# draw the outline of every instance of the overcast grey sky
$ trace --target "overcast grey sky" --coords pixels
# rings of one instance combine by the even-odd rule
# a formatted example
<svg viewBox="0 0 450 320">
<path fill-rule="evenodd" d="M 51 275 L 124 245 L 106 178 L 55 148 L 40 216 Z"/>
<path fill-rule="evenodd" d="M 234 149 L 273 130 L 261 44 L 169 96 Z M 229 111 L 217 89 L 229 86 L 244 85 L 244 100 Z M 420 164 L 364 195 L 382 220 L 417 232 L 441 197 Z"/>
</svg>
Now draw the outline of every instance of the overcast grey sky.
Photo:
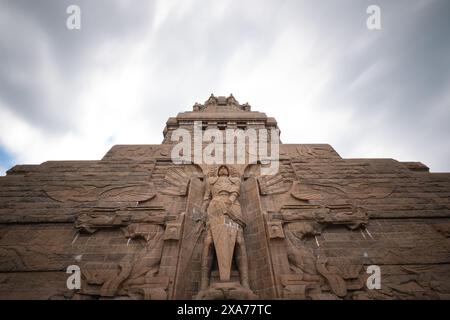
<svg viewBox="0 0 450 320">
<path fill-rule="evenodd" d="M 38 163 L 48 160 L 99 159 L 115 144 L 160 143 L 166 119 L 206 100 L 210 94 L 225 95 L 232 93 L 241 103 L 249 102 L 253 109 L 277 118 L 284 143 L 330 143 L 343 158 L 392 158 L 402 161 L 422 161 L 434 171 L 450 171 L 450 0 L 376 0 L 210 1 L 40 0 L 32 1 L 0 0 L 0 175 L 15 163 Z M 371 3 L 381 7 L 382 30 L 372 32 L 366 28 L 367 8 Z M 81 7 L 81 30 L 68 30 L 66 9 L 71 3 Z"/>
</svg>

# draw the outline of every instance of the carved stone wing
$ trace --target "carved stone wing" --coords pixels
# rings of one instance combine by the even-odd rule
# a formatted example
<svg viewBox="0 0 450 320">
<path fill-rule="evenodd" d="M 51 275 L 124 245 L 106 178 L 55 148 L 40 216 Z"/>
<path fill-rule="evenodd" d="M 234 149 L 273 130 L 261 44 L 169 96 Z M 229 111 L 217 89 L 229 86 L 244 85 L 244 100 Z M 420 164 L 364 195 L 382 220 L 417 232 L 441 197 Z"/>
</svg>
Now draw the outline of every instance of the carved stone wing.
<svg viewBox="0 0 450 320">
<path fill-rule="evenodd" d="M 149 182 L 147 183 L 116 185 L 84 185 L 78 186 L 56 185 L 48 185 L 44 187 L 44 191 L 48 197 L 56 201 L 62 202 L 67 201 L 81 202 L 90 201 L 102 201 L 125 202 L 143 202 L 154 198 L 156 194 L 153 183 Z"/>
<path fill-rule="evenodd" d="M 294 183 L 291 190 L 291 196 L 296 199 L 302 201 L 318 200 L 322 199 L 320 192 L 317 191 L 309 187 L 298 182 L 294 182 Z"/>
<path fill-rule="evenodd" d="M 395 190 L 395 186 L 390 185 L 386 183 L 356 183 L 340 184 L 334 183 L 326 184 L 310 183 L 309 186 L 311 189 L 321 194 L 324 198 L 365 199 L 373 198 L 374 199 L 380 199 L 389 197 Z"/>
<path fill-rule="evenodd" d="M 262 195 L 268 195 L 281 194 L 287 192 L 291 188 L 292 182 L 288 182 L 284 181 L 283 176 L 279 173 L 275 175 L 270 175 L 260 176 L 257 178 L 261 196 Z"/>
<path fill-rule="evenodd" d="M 183 196 L 187 195 L 188 188 L 190 179 L 190 175 L 189 175 L 181 168 L 174 167 L 169 169 L 166 173 L 164 180 L 164 186 L 160 193 L 174 196 Z"/>
</svg>

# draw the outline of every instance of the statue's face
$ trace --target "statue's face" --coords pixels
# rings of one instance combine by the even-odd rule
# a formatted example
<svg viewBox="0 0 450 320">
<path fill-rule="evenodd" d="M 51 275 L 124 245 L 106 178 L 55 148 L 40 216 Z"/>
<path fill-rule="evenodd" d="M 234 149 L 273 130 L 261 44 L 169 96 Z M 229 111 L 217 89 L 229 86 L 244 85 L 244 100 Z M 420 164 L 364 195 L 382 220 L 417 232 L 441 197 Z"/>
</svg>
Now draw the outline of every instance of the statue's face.
<svg viewBox="0 0 450 320">
<path fill-rule="evenodd" d="M 221 167 L 219 170 L 218 175 L 221 176 L 228 176 L 229 174 L 228 169 L 225 167 Z"/>
</svg>

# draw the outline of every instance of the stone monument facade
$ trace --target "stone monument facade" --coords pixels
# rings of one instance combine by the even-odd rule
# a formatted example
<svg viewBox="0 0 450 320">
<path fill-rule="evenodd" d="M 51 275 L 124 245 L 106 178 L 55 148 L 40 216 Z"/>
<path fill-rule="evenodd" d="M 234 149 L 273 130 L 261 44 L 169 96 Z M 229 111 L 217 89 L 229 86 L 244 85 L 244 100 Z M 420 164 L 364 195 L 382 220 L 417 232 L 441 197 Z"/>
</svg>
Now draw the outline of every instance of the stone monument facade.
<svg viewBox="0 0 450 320">
<path fill-rule="evenodd" d="M 0 299 L 450 299 L 450 173 L 430 173 L 426 166 L 418 162 L 401 162 L 391 159 L 343 159 L 331 146 L 324 144 L 279 144 L 279 168 L 276 174 L 263 175 L 263 162 L 223 163 L 173 162 L 172 152 L 175 145 L 173 135 L 179 128 L 193 134 L 195 122 L 201 121 L 201 130 L 216 129 L 221 132 L 227 129 L 277 129 L 277 122 L 263 113 L 252 111 L 249 104 L 240 104 L 233 96 L 219 97 L 212 95 L 204 104 L 194 104 L 192 111 L 180 113 L 167 121 L 163 143 L 159 145 L 115 145 L 100 161 L 50 161 L 37 165 L 17 165 L 0 178 Z M 80 268 L 80 287 L 72 290 L 67 286 L 69 266 Z M 369 285 L 372 268 L 379 268 L 380 288 L 374 288 Z"/>
</svg>

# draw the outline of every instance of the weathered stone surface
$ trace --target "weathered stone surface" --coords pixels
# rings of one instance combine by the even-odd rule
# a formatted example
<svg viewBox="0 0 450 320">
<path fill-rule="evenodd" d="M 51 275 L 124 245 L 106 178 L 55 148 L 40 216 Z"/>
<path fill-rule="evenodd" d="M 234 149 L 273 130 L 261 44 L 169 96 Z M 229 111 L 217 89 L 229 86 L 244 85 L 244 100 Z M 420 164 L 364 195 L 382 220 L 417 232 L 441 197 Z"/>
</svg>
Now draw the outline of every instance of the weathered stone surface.
<svg viewBox="0 0 450 320">
<path fill-rule="evenodd" d="M 203 104 L 194 104 L 193 111 L 181 113 L 167 121 L 163 143 L 159 145 L 116 145 L 99 161 L 51 161 L 38 165 L 17 165 L 0 178 L 0 299 L 327 299 L 450 299 L 450 173 L 431 173 L 421 162 L 401 162 L 391 159 L 343 159 L 331 146 L 323 144 L 280 144 L 280 170 L 276 175 L 262 176 L 260 163 L 226 164 L 227 173 L 219 174 L 219 166 L 193 163 L 176 164 L 171 160 L 172 134 L 178 127 L 193 133 L 193 121 L 202 120 L 205 128 L 277 128 L 277 122 L 263 113 L 252 111 L 250 105 L 237 102 L 235 97 L 211 97 Z M 381 273 L 381 290 L 369 290 L 366 269 L 371 265 L 379 265 Z M 81 289 L 69 290 L 66 285 L 69 265 L 78 265 L 81 271 Z"/>
</svg>

